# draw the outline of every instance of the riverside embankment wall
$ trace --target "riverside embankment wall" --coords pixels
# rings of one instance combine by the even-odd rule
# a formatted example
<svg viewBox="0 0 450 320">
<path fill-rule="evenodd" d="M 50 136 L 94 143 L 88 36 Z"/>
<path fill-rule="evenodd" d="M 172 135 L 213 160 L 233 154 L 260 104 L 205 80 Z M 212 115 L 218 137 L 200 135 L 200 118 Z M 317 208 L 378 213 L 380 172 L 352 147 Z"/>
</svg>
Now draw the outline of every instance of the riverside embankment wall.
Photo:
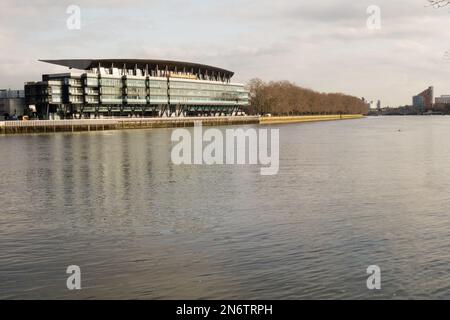
<svg viewBox="0 0 450 320">
<path fill-rule="evenodd" d="M 0 134 L 48 133 L 55 132 L 97 131 L 106 130 L 137 129 L 150 128 L 162 128 L 185 127 L 194 126 L 195 121 L 201 121 L 203 126 L 217 126 L 234 125 L 257 124 L 277 124 L 303 122 L 325 121 L 353 119 L 362 118 L 362 115 L 319 115 L 315 116 L 270 117 L 246 116 L 224 117 L 195 117 L 173 118 L 127 118 L 105 119 L 67 120 L 42 120 L 20 121 L 0 121 Z"/>
<path fill-rule="evenodd" d="M 276 124 L 291 123 L 310 122 L 325 121 L 344 120 L 355 119 L 359 119 L 365 117 L 362 115 L 313 115 L 309 116 L 297 116 L 275 117 L 260 117 L 260 124 Z"/>
<path fill-rule="evenodd" d="M 128 118 L 106 119 L 67 120 L 49 120 L 15 121 L 8 121 L 0 122 L 0 133 L 6 134 L 23 133 L 39 133 L 62 132 L 90 131 L 113 130 L 129 129 L 160 128 L 187 127 L 194 126 L 195 121 L 201 121 L 203 126 L 243 125 L 246 124 L 259 124 L 259 117 L 253 116 L 246 117 L 240 116 L 238 117 L 212 117 L 168 118 Z"/>
</svg>

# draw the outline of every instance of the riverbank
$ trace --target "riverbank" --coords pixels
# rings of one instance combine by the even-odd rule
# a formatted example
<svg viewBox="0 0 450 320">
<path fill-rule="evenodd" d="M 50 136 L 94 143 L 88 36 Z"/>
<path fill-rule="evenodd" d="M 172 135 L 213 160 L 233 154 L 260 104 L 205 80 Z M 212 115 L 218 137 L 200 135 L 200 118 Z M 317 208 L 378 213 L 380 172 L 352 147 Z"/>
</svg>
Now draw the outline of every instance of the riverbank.
<svg viewBox="0 0 450 320">
<path fill-rule="evenodd" d="M 106 119 L 67 120 L 10 121 L 0 122 L 0 133 L 5 134 L 38 133 L 63 132 L 92 131 L 115 130 L 132 129 L 159 128 L 192 127 L 196 121 L 201 121 L 203 126 L 213 126 L 236 125 L 255 124 L 259 124 L 259 117 L 255 116 L 239 116 L 235 117 L 195 117 L 173 118 L 128 118 Z"/>
<path fill-rule="evenodd" d="M 293 123 L 310 122 L 325 121 L 344 120 L 355 119 L 359 119 L 365 117 L 362 115 L 314 115 L 310 116 L 297 116 L 275 117 L 260 117 L 260 124 L 274 124 Z"/>
<path fill-rule="evenodd" d="M 219 126 L 234 125 L 257 124 L 277 124 L 303 122 L 328 121 L 335 120 L 355 119 L 364 117 L 361 115 L 317 115 L 313 116 L 272 117 L 245 116 L 223 117 L 196 117 L 174 118 L 127 118 L 105 119 L 67 120 L 44 120 L 22 121 L 4 121 L 0 122 L 0 134 L 48 133 L 55 132 L 101 131 L 106 130 L 140 129 L 151 128 L 193 127 L 196 121 L 201 121 L 203 126 Z"/>
</svg>

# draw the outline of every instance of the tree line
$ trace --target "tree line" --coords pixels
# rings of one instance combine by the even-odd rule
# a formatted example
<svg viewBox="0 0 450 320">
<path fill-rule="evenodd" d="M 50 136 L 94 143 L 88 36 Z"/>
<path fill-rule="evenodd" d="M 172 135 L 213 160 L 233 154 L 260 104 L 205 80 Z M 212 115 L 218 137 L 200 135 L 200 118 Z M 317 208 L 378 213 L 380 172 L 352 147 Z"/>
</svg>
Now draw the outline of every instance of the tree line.
<svg viewBox="0 0 450 320">
<path fill-rule="evenodd" d="M 288 81 L 265 82 L 260 79 L 251 79 L 247 85 L 247 88 L 250 92 L 251 103 L 247 111 L 250 114 L 294 115 L 325 114 L 367 114 L 368 110 L 368 105 L 360 98 L 339 93 L 321 93 L 300 87 Z"/>
</svg>

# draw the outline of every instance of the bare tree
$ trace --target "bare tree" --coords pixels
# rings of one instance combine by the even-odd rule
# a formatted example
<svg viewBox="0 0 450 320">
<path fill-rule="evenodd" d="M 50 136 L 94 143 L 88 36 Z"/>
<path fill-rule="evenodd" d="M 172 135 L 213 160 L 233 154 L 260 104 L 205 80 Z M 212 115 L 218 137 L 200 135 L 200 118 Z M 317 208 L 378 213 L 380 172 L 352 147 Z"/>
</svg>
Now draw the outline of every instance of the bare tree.
<svg viewBox="0 0 450 320">
<path fill-rule="evenodd" d="M 249 114 L 263 114 L 270 113 L 276 115 L 296 115 L 319 114 L 365 114 L 369 111 L 367 105 L 359 98 L 339 93 L 322 93 L 300 87 L 293 83 L 286 81 L 271 82 L 267 83 L 259 79 L 252 79 L 247 86 L 250 91 L 251 101 L 251 105 L 248 109 Z"/>
<path fill-rule="evenodd" d="M 429 0 L 427 1 L 431 4 L 429 5 L 438 8 L 444 7 L 450 4 L 450 0 Z"/>
</svg>

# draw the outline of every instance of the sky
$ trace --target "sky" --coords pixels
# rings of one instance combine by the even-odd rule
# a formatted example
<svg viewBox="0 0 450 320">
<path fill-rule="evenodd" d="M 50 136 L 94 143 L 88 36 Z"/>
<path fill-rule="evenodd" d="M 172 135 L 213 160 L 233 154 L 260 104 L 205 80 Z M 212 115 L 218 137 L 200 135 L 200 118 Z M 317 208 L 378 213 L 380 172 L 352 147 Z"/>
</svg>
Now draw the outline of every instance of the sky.
<svg viewBox="0 0 450 320">
<path fill-rule="evenodd" d="M 43 73 L 64 72 L 68 69 L 36 61 L 40 59 L 101 58 L 166 59 L 203 63 L 235 71 L 234 81 L 244 83 L 255 77 L 268 81 L 287 80 L 304 87 L 323 92 L 341 92 L 373 100 L 381 99 L 383 107 L 411 104 L 412 97 L 432 84 L 435 88 L 435 95 L 450 94 L 450 7 L 438 9 L 430 7 L 427 0 L 239 0 L 105 0 L 58 0 L 1 0 L 0 8 L 0 88 L 22 89 L 24 82 L 40 80 Z M 69 29 L 66 24 L 71 15 L 66 9 L 72 4 L 80 8 L 80 29 Z M 379 21 L 374 11 L 366 12 L 372 4 L 380 9 Z M 367 20 L 379 22 L 380 28 L 367 27 Z"/>
</svg>

